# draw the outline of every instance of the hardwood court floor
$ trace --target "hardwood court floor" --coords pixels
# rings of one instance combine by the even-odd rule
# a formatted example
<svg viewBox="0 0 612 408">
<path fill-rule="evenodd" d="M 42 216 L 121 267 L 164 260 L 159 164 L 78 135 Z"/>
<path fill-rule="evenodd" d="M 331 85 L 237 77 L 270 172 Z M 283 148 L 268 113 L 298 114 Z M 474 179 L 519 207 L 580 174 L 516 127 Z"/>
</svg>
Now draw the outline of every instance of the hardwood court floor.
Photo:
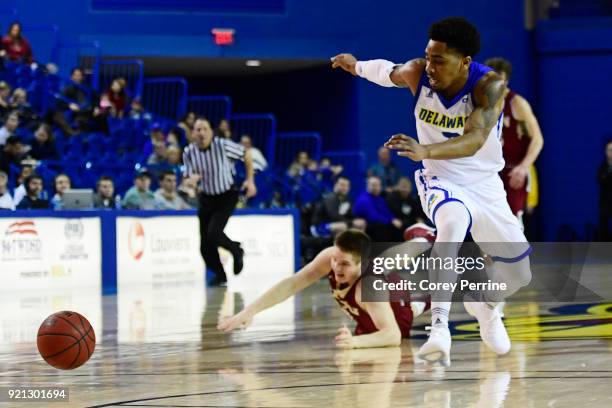
<svg viewBox="0 0 612 408">
<path fill-rule="evenodd" d="M 591 305 L 509 304 L 506 309 L 507 325 L 513 339 L 513 348 L 509 355 L 497 358 L 477 338 L 477 327 L 460 305 L 455 305 L 452 313 L 454 332 L 452 366 L 446 369 L 426 366 L 415 360 L 416 351 L 424 340 L 428 314 L 417 320 L 413 339 L 403 341 L 401 348 L 338 351 L 332 341 L 336 329 L 348 321 L 332 302 L 326 283 L 322 281 L 299 296 L 260 316 L 250 329 L 229 335 L 218 333 L 215 328 L 219 314 L 230 314 L 252 300 L 262 289 L 251 286 L 243 287 L 241 292 L 229 292 L 224 289 L 204 289 L 195 285 L 126 290 L 117 295 L 103 297 L 87 292 L 3 294 L 0 298 L 0 387 L 24 385 L 70 387 L 70 403 L 0 403 L 0 406 L 149 407 L 375 407 L 483 407 L 612 407 L 612 304 Z M 51 312 L 71 308 L 86 315 L 95 327 L 98 342 L 95 353 L 87 364 L 73 371 L 59 371 L 47 365 L 37 354 L 35 340 L 37 326 Z"/>
</svg>

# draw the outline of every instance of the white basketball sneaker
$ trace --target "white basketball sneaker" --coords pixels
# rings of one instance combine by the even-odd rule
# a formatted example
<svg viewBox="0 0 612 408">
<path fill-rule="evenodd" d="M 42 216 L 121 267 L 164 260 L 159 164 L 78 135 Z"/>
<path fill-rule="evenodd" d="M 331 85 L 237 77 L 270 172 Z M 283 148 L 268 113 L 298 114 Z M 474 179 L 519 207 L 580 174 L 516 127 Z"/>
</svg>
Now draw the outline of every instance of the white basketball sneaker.
<svg viewBox="0 0 612 408">
<path fill-rule="evenodd" d="M 502 316 L 497 307 L 491 309 L 486 303 L 480 302 L 471 302 L 465 301 L 464 306 L 467 312 L 478 320 L 480 331 L 480 335 L 484 343 L 493 351 L 500 356 L 510 351 L 511 345 L 510 339 L 501 318 Z"/>
<path fill-rule="evenodd" d="M 431 330 L 430 331 L 429 337 L 425 344 L 422 345 L 417 354 L 417 357 L 430 363 L 434 363 L 438 362 L 445 367 L 450 367 L 450 358 L 451 338 L 448 326 L 443 324 L 435 324 L 432 326 L 426 328 Z"/>
</svg>

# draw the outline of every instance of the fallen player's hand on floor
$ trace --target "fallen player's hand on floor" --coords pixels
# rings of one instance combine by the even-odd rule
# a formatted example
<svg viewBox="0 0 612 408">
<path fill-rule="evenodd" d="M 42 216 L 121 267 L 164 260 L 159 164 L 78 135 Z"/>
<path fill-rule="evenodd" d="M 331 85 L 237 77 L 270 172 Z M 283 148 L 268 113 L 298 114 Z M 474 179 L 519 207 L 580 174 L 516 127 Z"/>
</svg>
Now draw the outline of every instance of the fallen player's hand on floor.
<svg viewBox="0 0 612 408">
<path fill-rule="evenodd" d="M 335 343 L 338 348 L 347 349 L 353 349 L 353 337 L 349 329 L 345 325 L 338 330 L 338 334 L 335 338 Z"/>
<path fill-rule="evenodd" d="M 224 319 L 217 324 L 217 329 L 223 332 L 229 332 L 238 328 L 245 328 L 250 325 L 252 320 L 252 316 L 244 311 L 243 311 L 233 316 L 225 319 Z"/>
</svg>

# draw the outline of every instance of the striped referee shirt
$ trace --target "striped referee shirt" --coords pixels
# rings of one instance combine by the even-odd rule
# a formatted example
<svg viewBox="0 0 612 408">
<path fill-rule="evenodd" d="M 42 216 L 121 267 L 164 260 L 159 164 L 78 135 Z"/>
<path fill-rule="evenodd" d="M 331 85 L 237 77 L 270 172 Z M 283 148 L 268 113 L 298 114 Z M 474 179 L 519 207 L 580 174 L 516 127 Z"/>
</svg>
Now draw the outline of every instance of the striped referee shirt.
<svg viewBox="0 0 612 408">
<path fill-rule="evenodd" d="M 201 184 L 203 192 L 208 195 L 217 195 L 222 194 L 230 190 L 234 182 L 233 171 L 235 160 L 244 160 L 245 150 L 243 146 L 227 139 L 213 137 L 209 146 L 205 149 L 200 149 L 197 144 L 192 143 L 185 148 L 183 154 L 183 162 L 185 166 L 185 176 L 201 175 Z"/>
</svg>

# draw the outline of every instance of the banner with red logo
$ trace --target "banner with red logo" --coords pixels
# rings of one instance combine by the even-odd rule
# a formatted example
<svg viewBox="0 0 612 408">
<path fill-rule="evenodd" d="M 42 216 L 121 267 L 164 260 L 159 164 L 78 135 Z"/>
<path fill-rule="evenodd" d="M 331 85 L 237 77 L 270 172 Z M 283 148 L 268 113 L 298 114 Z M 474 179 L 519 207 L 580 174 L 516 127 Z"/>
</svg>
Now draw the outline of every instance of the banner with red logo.
<svg viewBox="0 0 612 408">
<path fill-rule="evenodd" d="M 99 290 L 101 286 L 101 227 L 99 218 L 42 218 L 0 218 L 0 272 L 3 276 L 0 291 L 31 290 L 62 288 L 92 287 Z"/>
<path fill-rule="evenodd" d="M 199 252 L 199 224 L 196 216 L 178 216 L 130 217 L 118 216 L 116 221 L 117 237 L 117 279 L 118 291 L 122 285 L 137 284 L 152 284 L 185 281 L 204 281 L 204 265 Z"/>
<path fill-rule="evenodd" d="M 203 283 L 205 266 L 200 254 L 199 220 L 195 215 L 177 216 L 133 217 L 117 216 L 117 284 L 120 291 L 121 285 L 132 284 L 175 282 L 190 280 Z M 239 286 L 252 286 L 294 274 L 295 254 L 294 217 L 289 214 L 276 215 L 264 214 L 246 214 L 231 216 L 224 232 L 233 240 L 240 242 L 244 251 L 244 268 L 241 274 L 235 278 L 232 273 L 233 267 L 233 257 L 225 250 L 220 247 L 220 256 L 229 281 Z"/>
</svg>

